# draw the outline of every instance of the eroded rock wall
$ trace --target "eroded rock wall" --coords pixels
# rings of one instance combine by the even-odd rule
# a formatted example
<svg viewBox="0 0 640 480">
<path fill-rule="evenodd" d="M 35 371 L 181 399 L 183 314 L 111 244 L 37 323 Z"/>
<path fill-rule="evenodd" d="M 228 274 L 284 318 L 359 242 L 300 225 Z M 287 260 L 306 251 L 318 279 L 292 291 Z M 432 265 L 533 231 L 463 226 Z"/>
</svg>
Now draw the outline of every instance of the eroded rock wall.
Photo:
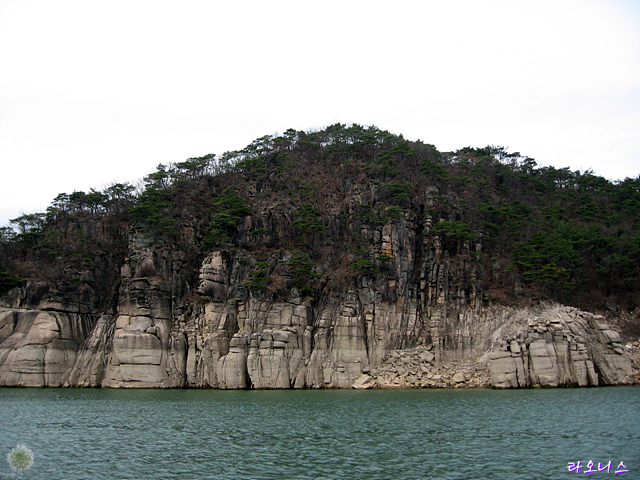
<svg viewBox="0 0 640 480">
<path fill-rule="evenodd" d="M 0 386 L 45 387 L 58 387 L 64 385 L 72 368 L 75 365 L 80 346 L 87 337 L 93 326 L 94 319 L 91 315 L 61 312 L 36 310 L 24 310 L 0 308 Z"/>
<path fill-rule="evenodd" d="M 120 269 L 118 292 L 112 311 L 92 309 L 91 295 L 81 302 L 65 300 L 64 294 L 40 287 L 7 296 L 12 303 L 0 311 L 0 386 L 48 386 L 259 389 L 379 387 L 483 387 L 510 388 L 630 384 L 632 367 L 623 351 L 618 333 L 596 316 L 565 307 L 521 309 L 487 301 L 482 278 L 490 275 L 477 254 L 482 245 L 454 245 L 462 254 L 454 257 L 437 236 L 424 235 L 432 225 L 430 217 L 420 221 L 409 216 L 374 230 L 363 228 L 362 235 L 385 260 L 357 277 L 342 290 L 304 296 L 294 286 L 284 295 L 273 295 L 246 287 L 259 259 L 238 248 L 218 249 L 203 258 L 132 232 L 129 253 Z M 271 277 L 289 281 L 292 252 L 279 249 L 269 259 Z M 33 309 L 21 308 L 28 296 L 32 305 L 40 294 L 42 301 Z M 330 273 L 318 267 L 313 274 L 324 279 Z"/>
<path fill-rule="evenodd" d="M 567 307 L 554 307 L 530 316 L 515 315 L 511 321 L 503 326 L 497 347 L 487 355 L 492 385 L 497 388 L 579 386 L 622 385 L 633 383 L 633 372 L 629 357 L 625 354 L 619 334 L 604 322 L 603 317 Z"/>
</svg>

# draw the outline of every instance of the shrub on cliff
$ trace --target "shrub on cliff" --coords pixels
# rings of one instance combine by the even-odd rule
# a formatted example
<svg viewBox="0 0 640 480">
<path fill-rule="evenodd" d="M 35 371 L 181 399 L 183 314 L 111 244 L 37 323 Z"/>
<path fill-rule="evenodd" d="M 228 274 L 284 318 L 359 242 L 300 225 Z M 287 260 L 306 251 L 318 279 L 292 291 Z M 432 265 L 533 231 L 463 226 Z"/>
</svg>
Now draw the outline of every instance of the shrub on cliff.
<svg viewBox="0 0 640 480">
<path fill-rule="evenodd" d="M 0 268 L 0 295 L 1 295 L 15 287 L 20 285 L 23 282 L 18 278 L 12 276 L 7 272 Z"/>
<path fill-rule="evenodd" d="M 227 187 L 215 201 L 214 204 L 215 213 L 212 214 L 210 223 L 206 233 L 204 244 L 204 249 L 209 249 L 238 235 L 238 224 L 243 217 L 251 214 L 250 208 L 246 205 L 241 197 L 234 191 L 232 187 Z"/>
</svg>

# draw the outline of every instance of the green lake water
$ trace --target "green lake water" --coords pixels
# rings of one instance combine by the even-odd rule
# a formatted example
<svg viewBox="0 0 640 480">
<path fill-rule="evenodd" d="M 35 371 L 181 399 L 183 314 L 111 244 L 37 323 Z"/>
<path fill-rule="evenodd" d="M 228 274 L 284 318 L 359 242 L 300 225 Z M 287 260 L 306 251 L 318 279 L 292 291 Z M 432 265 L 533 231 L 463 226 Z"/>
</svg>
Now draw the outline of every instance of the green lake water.
<svg viewBox="0 0 640 480">
<path fill-rule="evenodd" d="M 34 466 L 22 477 L 35 480 L 114 479 L 344 479 L 528 479 L 617 478 L 640 479 L 640 387 L 611 387 L 607 388 L 493 391 L 489 390 L 330 390 L 268 391 L 65 389 L 0 389 L 0 478 L 17 478 L 6 461 L 7 453 L 18 444 L 26 444 L 35 454 Z M 583 475 L 590 460 L 602 467 L 610 461 L 610 471 Z M 569 463 L 582 463 L 579 473 L 567 471 Z M 615 474 L 621 461 L 629 472 Z"/>
</svg>

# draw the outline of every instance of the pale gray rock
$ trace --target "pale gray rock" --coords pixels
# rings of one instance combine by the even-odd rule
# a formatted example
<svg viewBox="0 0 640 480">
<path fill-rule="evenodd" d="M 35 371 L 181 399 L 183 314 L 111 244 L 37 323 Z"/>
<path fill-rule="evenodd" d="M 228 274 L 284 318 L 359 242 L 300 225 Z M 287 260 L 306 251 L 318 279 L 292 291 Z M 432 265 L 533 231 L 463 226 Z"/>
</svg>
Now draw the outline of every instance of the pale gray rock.
<svg viewBox="0 0 640 480">
<path fill-rule="evenodd" d="M 518 386 L 517 368 L 514 358 L 507 352 L 493 352 L 491 356 L 489 364 L 492 384 L 495 388 L 517 388 Z"/>
<path fill-rule="evenodd" d="M 95 387 L 102 386 L 103 381 L 111 347 L 111 342 L 116 324 L 113 320 L 113 315 L 101 315 L 97 321 L 91 334 L 83 343 L 79 348 L 79 352 L 68 379 L 64 386 Z"/>
<path fill-rule="evenodd" d="M 247 357 L 247 338 L 237 334 L 231 339 L 229 350 L 227 354 L 218 360 L 219 382 L 219 388 L 234 389 L 242 389 L 247 388 L 248 384 Z"/>
<path fill-rule="evenodd" d="M 18 319 L 18 311 L 14 310 L 4 309 L 0 309 L 0 344 L 13 333 L 15 327 Z"/>
<path fill-rule="evenodd" d="M 547 387 L 554 387 L 558 386 L 558 374 L 555 350 L 553 344 L 548 344 L 543 340 L 539 340 L 529 344 L 530 372 L 532 384 L 536 386 Z"/>
<path fill-rule="evenodd" d="M 161 365 L 163 351 L 162 344 L 157 336 L 145 333 L 128 333 L 125 329 L 125 333 L 118 334 L 113 342 L 114 352 L 119 364 Z"/>
<path fill-rule="evenodd" d="M 0 309 L 0 317 L 4 323 L 4 332 L 9 333 L 8 325 L 13 329 L 0 344 L 0 386 L 26 386 L 31 387 L 60 386 L 64 385 L 75 363 L 79 346 L 85 339 L 94 319 L 87 315 L 80 314 L 31 310 Z"/>
<path fill-rule="evenodd" d="M 629 358 L 616 348 L 620 343 L 619 334 L 610 328 L 601 317 L 567 307 L 554 307 L 537 313 L 537 318 L 527 318 L 516 315 L 501 328 L 502 332 L 527 339 L 523 345 L 514 339 L 508 340 L 513 364 L 506 358 L 506 352 L 500 352 L 497 337 L 495 349 L 488 358 L 493 387 L 498 388 L 512 388 L 529 386 L 540 387 L 604 385 L 623 385 L 632 383 L 632 370 Z M 517 384 L 513 378 L 513 369 L 515 365 Z"/>
</svg>

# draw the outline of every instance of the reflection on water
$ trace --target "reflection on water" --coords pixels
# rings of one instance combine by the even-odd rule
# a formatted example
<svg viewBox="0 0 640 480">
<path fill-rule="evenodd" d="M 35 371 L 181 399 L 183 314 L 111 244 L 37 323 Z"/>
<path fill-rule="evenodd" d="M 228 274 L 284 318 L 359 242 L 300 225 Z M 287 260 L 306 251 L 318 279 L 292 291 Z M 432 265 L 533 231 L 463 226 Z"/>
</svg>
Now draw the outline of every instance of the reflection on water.
<svg viewBox="0 0 640 480">
<path fill-rule="evenodd" d="M 640 387 L 611 388 L 495 391 L 491 390 L 345 390 L 277 391 L 46 389 L 0 389 L 0 461 L 19 442 L 28 445 L 36 455 L 34 466 L 24 478 L 39 479 L 468 479 L 493 479 L 569 478 L 568 462 L 612 462 L 612 478 L 640 478 Z M 617 476 L 613 472 L 621 460 L 630 472 Z M 0 466 L 0 478 L 11 474 L 7 462 Z M 606 472 L 594 474 L 600 479 Z"/>
</svg>

